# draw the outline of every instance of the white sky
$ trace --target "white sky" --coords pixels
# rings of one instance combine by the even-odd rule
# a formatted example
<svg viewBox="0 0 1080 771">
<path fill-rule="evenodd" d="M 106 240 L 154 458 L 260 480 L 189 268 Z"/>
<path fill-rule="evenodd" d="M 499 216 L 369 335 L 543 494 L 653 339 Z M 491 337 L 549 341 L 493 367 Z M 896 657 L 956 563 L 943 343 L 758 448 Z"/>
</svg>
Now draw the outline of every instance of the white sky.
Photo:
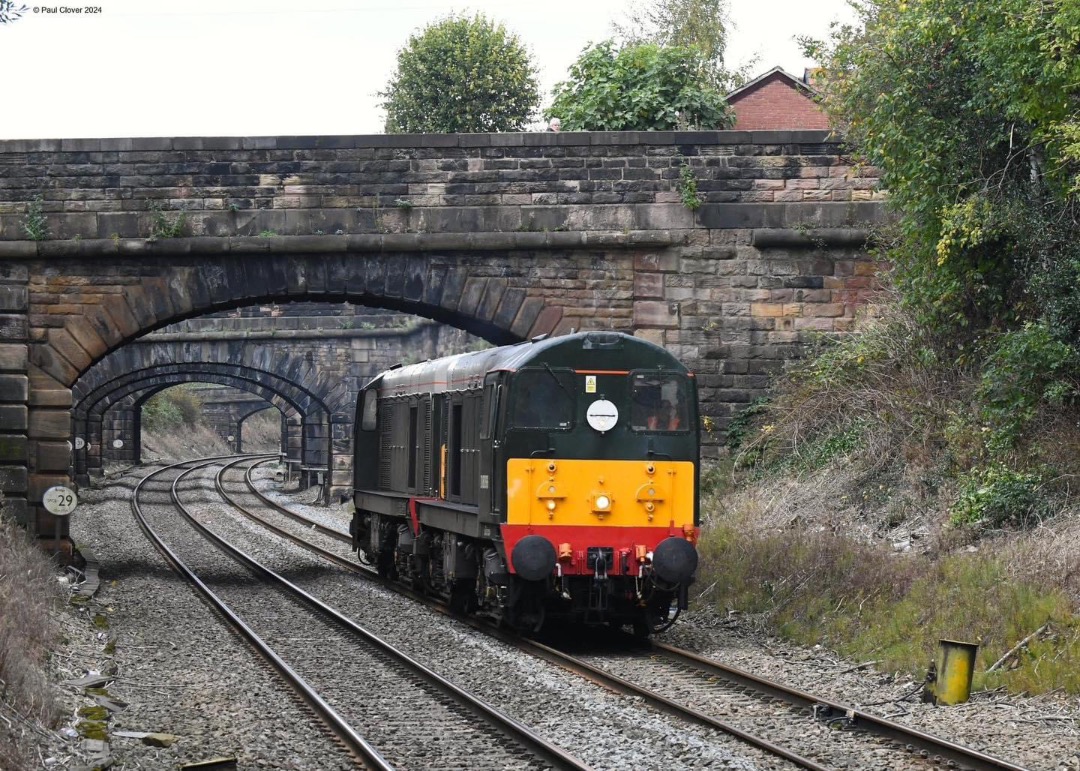
<svg viewBox="0 0 1080 771">
<path fill-rule="evenodd" d="M 0 71 L 4 72 L 0 119 L 0 138 L 315 135 L 382 133 L 384 115 L 375 92 L 384 88 L 395 64 L 397 51 L 414 31 L 449 13 L 481 11 L 517 34 L 529 48 L 539 69 L 544 103 L 586 44 L 610 37 L 612 20 L 624 20 L 627 0 L 271 0 L 99 0 L 96 6 L 68 0 L 66 8 L 84 8 L 83 14 L 61 13 L 62 0 L 19 0 L 31 7 L 20 20 L 0 27 Z M 801 57 L 795 35 L 826 36 L 831 20 L 850 21 L 853 15 L 844 0 L 729 0 L 732 22 L 727 60 L 732 67 L 759 55 L 755 75 L 778 65 L 798 76 L 812 62 Z"/>
</svg>

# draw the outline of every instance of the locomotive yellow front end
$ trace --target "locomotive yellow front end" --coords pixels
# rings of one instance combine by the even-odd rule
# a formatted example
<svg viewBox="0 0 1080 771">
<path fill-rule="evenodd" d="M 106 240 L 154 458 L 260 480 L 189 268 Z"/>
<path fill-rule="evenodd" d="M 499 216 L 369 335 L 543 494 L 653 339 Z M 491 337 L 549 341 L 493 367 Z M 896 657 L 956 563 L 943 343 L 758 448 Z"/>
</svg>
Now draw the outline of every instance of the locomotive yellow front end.
<svg viewBox="0 0 1080 771">
<path fill-rule="evenodd" d="M 555 546 L 557 574 L 564 576 L 600 574 L 639 577 L 655 572 L 660 580 L 676 586 L 692 577 L 697 559 L 684 559 L 693 549 L 698 532 L 694 522 L 694 463 L 683 461 L 558 460 L 516 458 L 507 462 L 507 522 L 503 529 L 504 539 L 513 562 L 514 547 L 530 535 L 540 535 Z M 666 542 L 670 538 L 691 548 Z"/>
</svg>

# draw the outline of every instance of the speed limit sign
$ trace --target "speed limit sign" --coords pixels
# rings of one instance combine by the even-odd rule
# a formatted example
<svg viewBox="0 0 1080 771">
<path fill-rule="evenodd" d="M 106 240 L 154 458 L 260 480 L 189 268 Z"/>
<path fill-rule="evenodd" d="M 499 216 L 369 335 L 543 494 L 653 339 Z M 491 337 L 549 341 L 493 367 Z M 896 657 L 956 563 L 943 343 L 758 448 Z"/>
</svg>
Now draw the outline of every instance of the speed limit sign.
<svg viewBox="0 0 1080 771">
<path fill-rule="evenodd" d="M 76 507 L 78 502 L 76 493 L 68 487 L 62 486 L 55 486 L 46 490 L 43 495 L 42 504 L 47 511 L 55 516 L 69 516 Z"/>
</svg>

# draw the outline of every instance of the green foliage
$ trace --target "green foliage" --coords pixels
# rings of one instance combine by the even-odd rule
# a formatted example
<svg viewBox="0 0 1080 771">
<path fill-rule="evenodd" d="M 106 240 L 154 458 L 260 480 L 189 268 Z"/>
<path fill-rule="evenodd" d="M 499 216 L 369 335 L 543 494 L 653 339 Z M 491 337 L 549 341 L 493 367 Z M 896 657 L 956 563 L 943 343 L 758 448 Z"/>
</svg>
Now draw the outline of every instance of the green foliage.
<svg viewBox="0 0 1080 771">
<path fill-rule="evenodd" d="M 1079 57 L 1072 54 L 1080 37 L 1080 5 L 1064 0 L 861 0 L 858 4 L 865 27 L 838 29 L 828 45 L 806 41 L 809 54 L 822 58 L 828 72 L 824 101 L 846 140 L 882 171 L 882 182 L 900 215 L 900 244 L 890 253 L 904 300 L 934 329 L 952 329 L 958 347 L 982 330 L 1042 316 L 1051 318 L 1061 340 L 1076 341 L 1080 330 L 1080 219 L 1075 215 L 1080 174 Z"/>
<path fill-rule="evenodd" d="M 41 241 L 49 238 L 49 232 L 46 218 L 43 212 L 43 200 L 40 195 L 28 204 L 27 209 L 27 214 L 23 224 L 24 231 L 29 239 L 35 241 Z"/>
<path fill-rule="evenodd" d="M 151 217 L 152 215 L 149 239 L 154 240 L 162 238 L 174 238 L 182 236 L 186 225 L 186 214 L 182 211 L 175 216 L 170 216 L 159 202 L 154 201 L 150 205 Z"/>
<path fill-rule="evenodd" d="M 986 357 L 977 394 L 981 403 L 980 416 L 992 433 L 988 440 L 988 449 L 994 452 L 1003 452 L 1013 448 L 1036 416 L 1041 404 L 1060 406 L 1076 397 L 1078 392 L 1075 374 L 1080 366 L 1080 355 L 1074 347 L 1055 338 L 1046 324 L 1028 323 L 1019 329 L 1006 332 L 996 338 Z"/>
<path fill-rule="evenodd" d="M 628 13 L 628 24 L 614 24 L 615 31 L 624 42 L 633 45 L 648 43 L 664 46 L 694 47 L 702 56 L 705 76 L 715 88 L 727 92 L 739 77 L 725 71 L 724 56 L 726 50 L 728 17 L 726 0 L 652 0 L 643 6 L 632 7 Z"/>
<path fill-rule="evenodd" d="M 145 401 L 142 407 L 142 427 L 155 432 L 171 431 L 183 427 L 192 428 L 201 422 L 201 401 L 188 389 L 182 386 L 162 390 Z"/>
<path fill-rule="evenodd" d="M 452 16 L 429 25 L 421 33 L 411 36 L 406 46 L 398 52 L 397 67 L 381 96 L 387 113 L 386 133 L 429 132 L 435 133 L 520 131 L 535 115 L 540 99 L 536 70 L 526 49 L 517 36 L 511 34 L 502 26 L 479 14 L 472 18 Z"/>
<path fill-rule="evenodd" d="M 692 167 L 688 164 L 684 162 L 680 168 L 680 176 L 678 185 L 678 189 L 683 205 L 692 211 L 700 207 L 702 203 L 701 199 L 698 195 L 698 183 L 696 175 Z"/>
<path fill-rule="evenodd" d="M 569 79 L 556 85 L 553 104 L 545 115 L 561 117 L 564 130 L 671 130 L 688 128 L 719 129 L 732 125 L 734 118 L 721 93 L 711 84 L 706 61 L 696 48 L 647 44 L 627 45 L 618 50 L 611 40 L 587 47 L 570 69 Z"/>
<path fill-rule="evenodd" d="M 278 235 L 276 231 L 269 229 L 263 229 L 258 235 L 258 237 L 265 238 L 274 237 Z"/>
<path fill-rule="evenodd" d="M 732 451 L 740 448 L 750 433 L 753 424 L 756 418 L 764 413 L 769 401 L 768 397 L 758 397 L 752 401 L 733 418 L 728 424 L 726 432 L 726 444 Z"/>
<path fill-rule="evenodd" d="M 1037 522 L 1049 512 L 1048 502 L 1041 492 L 1042 479 L 1039 474 L 1017 471 L 999 463 L 983 468 L 974 468 L 961 477 L 959 495 L 950 510 L 950 520 L 953 525 L 983 524 L 993 527 L 1008 525 L 1028 526 Z"/>
<path fill-rule="evenodd" d="M 839 458 L 847 456 L 862 447 L 864 443 L 863 435 L 868 426 L 862 421 L 856 421 L 851 424 L 842 426 L 834 432 L 828 433 L 823 432 L 796 449 L 791 458 L 798 470 L 811 471 L 819 469 Z"/>
</svg>

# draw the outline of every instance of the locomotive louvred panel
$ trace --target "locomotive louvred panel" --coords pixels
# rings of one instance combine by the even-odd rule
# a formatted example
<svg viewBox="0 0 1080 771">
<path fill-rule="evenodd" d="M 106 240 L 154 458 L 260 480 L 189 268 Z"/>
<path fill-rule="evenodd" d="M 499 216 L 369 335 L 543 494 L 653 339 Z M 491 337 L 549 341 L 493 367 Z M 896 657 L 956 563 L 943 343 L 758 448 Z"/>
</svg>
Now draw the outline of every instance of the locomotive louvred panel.
<svg viewBox="0 0 1080 771">
<path fill-rule="evenodd" d="M 408 489 L 409 456 L 409 401 L 405 399 L 401 399 L 393 401 L 392 421 L 393 425 L 392 436 L 392 450 L 391 485 L 392 489 L 404 491 Z"/>
<path fill-rule="evenodd" d="M 478 499 L 479 451 L 479 438 L 482 403 L 482 395 L 478 392 L 465 397 L 463 404 L 463 421 L 461 439 L 462 482 L 461 497 L 463 503 L 476 504 Z"/>
<path fill-rule="evenodd" d="M 391 456 L 392 434 L 392 407 L 389 402 L 383 401 L 379 404 L 378 413 L 378 424 L 380 428 L 379 445 L 379 465 L 378 488 L 383 489 L 391 489 L 391 467 L 392 463 Z"/>
<path fill-rule="evenodd" d="M 421 403 L 421 432 L 422 458 L 421 491 L 422 495 L 431 495 L 433 490 L 432 476 L 434 444 L 432 437 L 433 422 L 432 417 L 432 400 L 428 398 Z"/>
</svg>

